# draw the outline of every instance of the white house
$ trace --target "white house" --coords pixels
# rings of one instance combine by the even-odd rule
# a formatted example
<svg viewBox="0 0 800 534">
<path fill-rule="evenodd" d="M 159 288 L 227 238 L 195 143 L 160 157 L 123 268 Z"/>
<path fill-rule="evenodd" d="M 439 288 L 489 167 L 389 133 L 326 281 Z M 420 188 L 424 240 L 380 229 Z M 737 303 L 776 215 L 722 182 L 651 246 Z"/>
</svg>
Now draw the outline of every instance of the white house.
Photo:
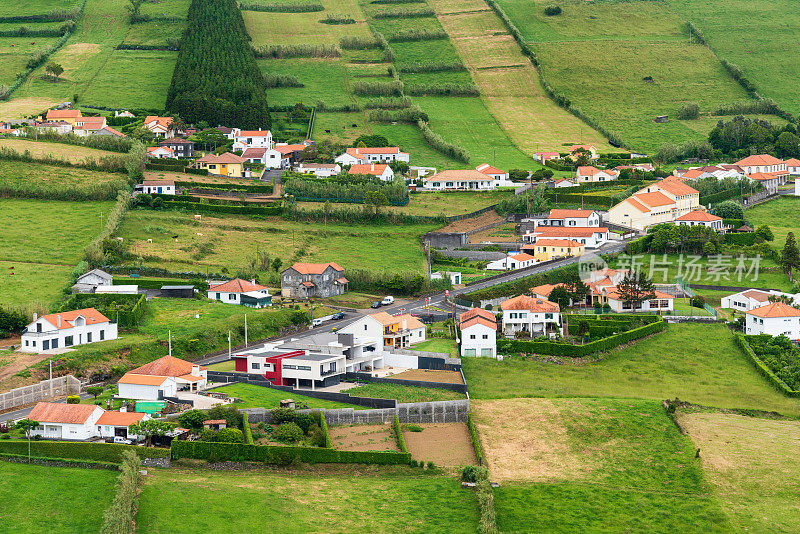
<svg viewBox="0 0 800 534">
<path fill-rule="evenodd" d="M 120 437 L 124 439 L 132 439 L 136 440 L 140 437 L 130 432 L 131 426 L 145 420 L 149 420 L 151 416 L 145 413 L 114 411 L 105 411 L 95 423 L 98 436 L 102 438 L 109 438 Z"/>
<path fill-rule="evenodd" d="M 786 167 L 786 171 L 792 176 L 800 176 L 800 160 L 795 158 L 791 158 L 784 161 Z"/>
<path fill-rule="evenodd" d="M 564 239 L 577 242 L 585 246 L 585 248 L 598 248 L 610 240 L 609 228 L 605 227 L 599 227 L 592 226 L 588 227 L 552 226 L 548 226 L 542 225 L 537 227 L 531 232 L 526 233 L 523 237 L 523 241 L 527 243 L 535 243 L 540 239 Z"/>
<path fill-rule="evenodd" d="M 26 418 L 30 420 L 39 422 L 39 426 L 31 431 L 31 435 L 40 436 L 46 439 L 73 440 L 87 440 L 98 435 L 96 427 L 98 421 L 104 412 L 100 406 L 89 404 L 70 404 L 39 402 L 34 407 Z"/>
<path fill-rule="evenodd" d="M 431 176 L 426 176 L 423 180 L 426 188 L 438 190 L 491 190 L 497 187 L 496 182 L 488 176 L 476 170 L 468 169 L 466 170 L 448 170 L 442 171 Z"/>
<path fill-rule="evenodd" d="M 576 180 L 580 183 L 604 182 L 616 180 L 619 176 L 619 171 L 611 169 L 603 170 L 597 168 L 593 166 L 579 166 L 576 172 Z"/>
<path fill-rule="evenodd" d="M 303 174 L 312 174 L 317 178 L 325 178 L 337 175 L 341 172 L 341 168 L 339 164 L 309 163 L 301 163 L 296 166 L 296 171 Z"/>
<path fill-rule="evenodd" d="M 610 208 L 607 220 L 612 223 L 633 228 L 639 230 L 644 230 L 652 225 L 673 222 L 680 216 L 700 208 L 699 199 L 699 191 L 689 186 L 681 178 L 669 177 L 644 188 L 633 195 Z"/>
<path fill-rule="evenodd" d="M 458 272 L 442 271 L 431 272 L 430 280 L 444 280 L 445 278 L 449 279 L 452 285 L 457 285 L 462 283 L 462 273 Z"/>
<path fill-rule="evenodd" d="M 558 160 L 562 158 L 558 152 L 538 152 L 533 154 L 533 159 L 538 162 L 542 164 L 549 160 Z"/>
<path fill-rule="evenodd" d="M 340 329 L 339 333 L 351 334 L 361 337 L 375 339 L 382 339 L 384 347 L 404 348 L 426 340 L 426 327 L 419 319 L 409 314 L 391 315 L 385 312 L 378 312 L 361 318 Z"/>
<path fill-rule="evenodd" d="M 745 333 L 749 335 L 767 334 L 774 336 L 784 335 L 793 341 L 800 341 L 800 310 L 781 302 L 775 302 L 747 311 L 745 319 Z"/>
<path fill-rule="evenodd" d="M 722 298 L 720 307 L 723 308 L 746 312 L 769 304 L 770 297 L 775 298 L 786 297 L 790 299 L 794 302 L 797 302 L 796 296 L 794 295 L 773 290 L 769 291 L 765 291 L 754 289 L 749 289 Z"/>
<path fill-rule="evenodd" d="M 508 255 L 504 258 L 487 263 L 486 270 L 492 270 L 505 271 L 519 269 L 531 266 L 537 262 L 535 257 L 526 253 L 514 253 Z"/>
<path fill-rule="evenodd" d="M 773 173 L 759 173 L 748 174 L 747 178 L 762 185 L 766 190 L 772 194 L 776 194 L 779 186 L 785 183 L 786 174 L 780 175 Z"/>
<path fill-rule="evenodd" d="M 176 189 L 175 182 L 171 180 L 144 180 L 141 184 L 137 184 L 134 188 L 134 190 L 145 194 L 155 194 L 176 195 Z"/>
<path fill-rule="evenodd" d="M 147 116 L 143 123 L 143 127 L 153 133 L 155 137 L 168 138 L 174 137 L 175 131 L 172 125 L 173 120 L 172 117 Z"/>
<path fill-rule="evenodd" d="M 78 310 L 44 315 L 40 318 L 34 317 L 34 321 L 26 327 L 22 334 L 20 351 L 37 353 L 117 338 L 117 324 L 112 322 L 94 308 L 87 308 Z"/>
<path fill-rule="evenodd" d="M 342 166 L 380 162 L 391 162 L 395 161 L 410 162 L 410 154 L 401 152 L 398 147 L 356 147 L 354 148 L 347 148 L 346 152 L 336 157 L 334 161 Z"/>
<path fill-rule="evenodd" d="M 119 383 L 119 397 L 124 398 L 143 400 L 155 400 L 165 397 L 174 397 L 178 391 L 186 390 L 191 391 L 197 391 L 207 385 L 207 368 L 184 360 L 167 355 L 130 371 L 123 376 Z"/>
<path fill-rule="evenodd" d="M 575 187 L 579 185 L 576 179 L 566 178 L 562 178 L 554 181 L 552 186 L 555 188 L 562 188 Z"/>
<path fill-rule="evenodd" d="M 638 307 L 634 308 L 631 302 L 622 300 L 621 296 L 617 290 L 613 289 L 606 294 L 606 300 L 613 312 L 620 313 L 643 312 L 668 312 L 674 310 L 674 296 L 657 290 L 654 291 L 654 298 L 643 301 Z"/>
<path fill-rule="evenodd" d="M 763 173 L 774 174 L 778 176 L 785 176 L 788 174 L 786 162 L 768 154 L 761 154 L 759 155 L 752 155 L 740 160 L 735 163 L 747 175 L 758 173 Z"/>
<path fill-rule="evenodd" d="M 679 217 L 675 221 L 675 225 L 698 226 L 704 226 L 720 232 L 723 228 L 723 219 L 720 217 L 701 210 L 695 210 Z"/>
<path fill-rule="evenodd" d="M 118 294 L 133 295 L 138 293 L 138 285 L 134 284 L 126 284 L 124 285 L 119 284 L 115 285 L 110 285 L 97 286 L 94 292 L 98 294 Z"/>
<path fill-rule="evenodd" d="M 119 397 L 127 399 L 146 400 L 160 400 L 166 397 L 176 397 L 178 388 L 177 383 L 173 377 L 154 375 L 146 375 L 129 372 L 122 376 L 118 382 L 119 393 Z"/>
<path fill-rule="evenodd" d="M 521 295 L 501 302 L 503 333 L 507 336 L 513 336 L 519 332 L 527 332 L 532 337 L 546 335 L 553 336 L 561 330 L 561 324 L 560 309 L 558 304 L 547 300 Z"/>
<path fill-rule="evenodd" d="M 73 133 L 78 136 L 84 137 L 93 135 L 103 129 L 107 128 L 106 118 L 102 116 L 97 117 L 81 117 L 75 120 L 73 124 Z"/>
<path fill-rule="evenodd" d="M 510 180 L 509 173 L 501 170 L 488 164 L 484 163 L 476 167 L 476 170 L 488 176 L 494 180 L 497 187 L 512 187 L 518 185 Z"/>
<path fill-rule="evenodd" d="M 165 146 L 158 146 L 154 147 L 147 147 L 147 156 L 151 158 L 158 159 L 175 158 L 175 154 L 173 150 L 169 147 Z"/>
<path fill-rule="evenodd" d="M 570 159 L 577 160 L 580 152 L 585 152 L 589 154 L 589 159 L 594 160 L 599 158 L 599 153 L 598 155 L 597 148 L 593 145 L 571 145 L 567 150 L 570 155 Z"/>
<path fill-rule="evenodd" d="M 394 173 L 390 166 L 385 164 L 368 163 L 370 164 L 355 164 L 350 167 L 347 174 L 354 175 L 370 175 L 387 182 L 394 180 Z"/>
<path fill-rule="evenodd" d="M 270 130 L 241 130 L 234 127 L 233 134 L 234 142 L 231 149 L 235 151 L 240 150 L 244 151 L 248 148 L 259 148 L 274 149 L 274 144 L 272 135 Z"/>
<path fill-rule="evenodd" d="M 570 209 L 551 209 L 546 219 L 540 219 L 536 225 L 545 226 L 574 227 L 599 227 L 601 221 L 600 214 L 596 211 L 592 210 Z"/>
<path fill-rule="evenodd" d="M 98 286 L 111 286 L 113 283 L 113 279 L 112 275 L 100 269 L 93 269 L 81 275 L 76 279 L 76 283 L 72 287 L 72 293 L 90 293 L 95 291 Z"/>
<path fill-rule="evenodd" d="M 238 278 L 227 282 L 211 284 L 207 293 L 209 299 L 216 300 L 226 303 L 242 305 L 250 307 L 259 308 L 270 306 L 272 298 L 266 286 L 262 286 L 253 282 L 244 280 Z"/>
<path fill-rule="evenodd" d="M 479 308 L 473 308 L 459 315 L 461 336 L 461 344 L 460 355 L 463 357 L 469 357 L 476 356 L 497 358 L 496 343 L 497 324 L 495 315 L 490 311 Z"/>
</svg>

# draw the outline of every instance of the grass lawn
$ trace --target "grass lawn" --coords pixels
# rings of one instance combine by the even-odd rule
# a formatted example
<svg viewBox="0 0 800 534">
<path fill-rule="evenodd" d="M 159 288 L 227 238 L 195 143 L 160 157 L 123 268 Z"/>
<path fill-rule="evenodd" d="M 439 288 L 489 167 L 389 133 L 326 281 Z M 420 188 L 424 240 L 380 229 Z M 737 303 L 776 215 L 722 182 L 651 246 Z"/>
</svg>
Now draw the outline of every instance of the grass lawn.
<svg viewBox="0 0 800 534">
<path fill-rule="evenodd" d="M 271 105 L 292 105 L 301 102 L 308 106 L 316 106 L 320 101 L 329 106 L 342 106 L 354 103 L 353 97 L 348 90 L 352 81 L 346 63 L 340 59 L 291 58 L 293 59 L 278 59 L 258 60 L 258 65 L 263 73 L 287 75 L 295 76 L 305 87 L 290 87 L 267 89 L 267 96 Z M 321 128 L 320 124 L 315 124 L 315 130 Z"/>
<path fill-rule="evenodd" d="M 784 246 L 787 234 L 793 231 L 796 239 L 800 238 L 800 197 L 788 196 L 781 196 L 773 200 L 757 205 L 745 211 L 745 218 L 755 227 L 765 224 L 769 225 L 775 237 L 774 241 L 770 243 L 773 247 L 779 250 Z"/>
<path fill-rule="evenodd" d="M 43 50 L 53 45 L 59 39 L 55 37 L 0 37 L 0 81 L 3 85 L 10 86 L 15 80 L 17 74 L 24 71 L 27 62 L 30 56 L 38 51 Z M 15 29 L 23 24 L 18 22 Z"/>
<path fill-rule="evenodd" d="M 6 2 L 0 3 L 0 17 L 46 14 L 49 11 L 67 9 L 79 4 L 79 0 L 29 0 L 23 3 Z"/>
<path fill-rule="evenodd" d="M 237 534 L 244 531 L 267 530 L 282 532 L 473 532 L 477 530 L 477 504 L 473 492 L 463 492 L 458 481 L 450 477 L 419 474 L 380 474 L 377 470 L 361 469 L 357 476 L 286 473 L 280 471 L 246 472 L 222 472 L 183 470 L 157 470 L 147 477 L 141 494 L 136 518 L 137 528 L 143 532 L 162 533 L 173 532 L 176 524 L 184 523 L 187 516 L 193 519 L 185 528 L 192 532 L 212 532 Z"/>
<path fill-rule="evenodd" d="M 1 512 L 4 524 L 21 533 L 62 532 L 88 533 L 99 531 L 104 511 L 109 506 L 114 495 L 114 489 L 117 473 L 109 470 L 50 467 L 9 463 L 2 461 L 0 465 L 0 502 L 4 503 Z"/>
<path fill-rule="evenodd" d="M 795 532 L 800 530 L 800 511 L 795 505 L 800 495 L 798 476 L 800 472 L 800 461 L 794 452 L 800 436 L 800 421 L 775 420 L 712 412 L 696 413 L 678 411 L 678 420 L 701 453 L 701 461 L 708 479 L 736 531 L 743 532 Z"/>
<path fill-rule="evenodd" d="M 0 187 L 29 190 L 34 194 L 38 192 L 48 191 L 56 195 L 68 195 L 72 191 L 88 195 L 95 194 L 94 198 L 103 198 L 116 197 L 116 191 L 127 186 L 127 178 L 125 174 L 94 171 L 84 169 L 41 164 L 32 164 L 28 162 L 8 160 L 1 160 L 0 165 Z"/>
<path fill-rule="evenodd" d="M 325 304 L 360 309 L 365 309 L 369 308 L 373 302 L 382 300 L 383 296 L 354 292 L 347 292 L 347 293 L 333 297 L 318 299 L 315 302 L 319 304 Z"/>
<path fill-rule="evenodd" d="M 239 409 L 246 408 L 262 407 L 268 409 L 280 407 L 280 400 L 292 398 L 298 405 L 304 404 L 313 409 L 360 408 L 354 405 L 309 397 L 294 392 L 290 392 L 249 384 L 237 383 L 212 390 L 225 393 L 231 396 L 239 398 L 243 401 L 234 405 Z"/>
<path fill-rule="evenodd" d="M 411 194 L 409 202 L 406 206 L 388 206 L 388 210 L 410 215 L 437 216 L 441 215 L 448 216 L 461 215 L 473 212 L 498 203 L 503 199 L 513 195 L 513 191 L 496 191 L 474 191 L 420 192 Z M 305 209 L 320 209 L 321 203 L 316 202 L 299 202 L 298 207 Z M 348 207 L 352 208 L 353 204 L 332 204 L 336 207 Z"/>
<path fill-rule="evenodd" d="M 169 40 L 176 41 L 178 36 L 182 35 L 185 30 L 187 25 L 185 21 L 179 22 L 154 20 L 135 24 L 131 26 L 125 37 L 124 44 L 130 45 L 165 46 Z"/>
<path fill-rule="evenodd" d="M 587 396 L 663 399 L 677 397 L 682 400 L 716 407 L 772 410 L 783 414 L 800 415 L 800 400 L 786 397 L 775 390 L 749 363 L 734 342 L 732 335 L 723 324 L 669 324 L 666 331 L 610 352 L 601 360 L 593 363 L 560 365 L 512 357 L 500 362 L 484 358 L 462 358 L 463 370 L 473 399 L 524 397 L 554 397 Z"/>
<path fill-rule="evenodd" d="M 120 153 L 67 144 L 14 138 L 4 138 L 0 140 L 0 147 L 6 147 L 17 151 L 21 153 L 30 152 L 32 156 L 37 157 L 50 156 L 66 160 L 76 164 L 84 161 L 88 158 L 95 160 L 105 157 L 122 157 Z M 6 165 L 13 162 L 4 159 L 3 164 Z"/>
<path fill-rule="evenodd" d="M 232 272 L 246 266 L 259 250 L 282 260 L 284 265 L 297 261 L 318 262 L 337 262 L 346 269 L 353 268 L 381 271 L 387 268 L 386 257 L 387 247 L 391 246 L 392 255 L 391 270 L 395 272 L 415 271 L 423 272 L 425 260 L 419 241 L 421 235 L 434 229 L 437 225 L 352 225 L 333 223 L 327 224 L 327 238 L 323 239 L 324 228 L 322 223 L 288 221 L 280 218 L 257 219 L 238 216 L 217 217 L 204 215 L 201 221 L 195 221 L 191 213 L 134 210 L 128 213 L 118 233 L 130 246 L 130 251 L 143 257 L 145 265 L 155 265 L 175 270 L 216 271 L 226 268 Z"/>
<path fill-rule="evenodd" d="M 410 350 L 424 351 L 431 352 L 449 353 L 451 357 L 458 358 L 458 350 L 454 339 L 436 338 L 432 338 L 420 343 L 413 345 Z"/>
<path fill-rule="evenodd" d="M 62 290 L 69 280 L 74 266 L 70 265 L 58 265 L 0 260 L 0 303 L 11 308 L 26 308 L 31 305 L 42 310 L 48 309 L 51 304 L 62 296 Z"/>
<path fill-rule="evenodd" d="M 473 403 L 473 417 L 481 434 L 491 473 L 491 480 L 502 480 L 500 487 L 494 490 L 498 527 L 503 532 L 710 532 L 728 532 L 732 529 L 721 507 L 705 481 L 700 463 L 690 440 L 679 432 L 658 402 L 637 400 L 583 399 L 515 399 L 506 401 L 478 401 Z"/>
<path fill-rule="evenodd" d="M 415 386 L 406 386 L 394 384 L 380 383 L 366 383 L 366 384 L 346 390 L 345 393 L 355 397 L 394 399 L 400 403 L 427 402 L 431 401 L 454 400 L 467 398 L 464 394 L 444 389 L 419 387 Z"/>
<path fill-rule="evenodd" d="M 687 20 L 691 21 L 702 31 L 709 46 L 722 58 L 741 67 L 746 78 L 755 84 L 760 95 L 774 99 L 785 109 L 796 114 L 800 109 L 800 89 L 790 81 L 792 73 L 800 69 L 800 55 L 786 52 L 796 45 L 796 37 L 800 29 L 800 14 L 791 0 L 668 0 L 668 4 Z"/>
<path fill-rule="evenodd" d="M 235 372 L 235 360 L 228 360 L 226 361 L 206 366 L 208 369 L 218 371 L 231 372 Z"/>
</svg>

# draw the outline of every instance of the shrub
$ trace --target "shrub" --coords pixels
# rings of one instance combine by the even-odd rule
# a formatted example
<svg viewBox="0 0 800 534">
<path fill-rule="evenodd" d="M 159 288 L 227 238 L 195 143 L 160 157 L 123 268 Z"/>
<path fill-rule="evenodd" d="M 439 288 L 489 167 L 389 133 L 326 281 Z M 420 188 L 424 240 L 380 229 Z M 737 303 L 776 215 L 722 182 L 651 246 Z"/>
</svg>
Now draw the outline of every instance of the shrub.
<svg viewBox="0 0 800 534">
<path fill-rule="evenodd" d="M 544 14 L 547 16 L 556 16 L 561 14 L 562 13 L 562 9 L 560 6 L 556 5 L 547 5 L 544 10 Z"/>
<path fill-rule="evenodd" d="M 410 29 L 412 30 L 399 31 L 388 36 L 388 41 L 393 42 L 409 42 L 429 40 L 433 40 L 448 39 L 448 34 L 443 31 Z"/>
<path fill-rule="evenodd" d="M 134 516 L 136 509 L 136 501 L 140 479 L 139 470 L 141 463 L 137 455 L 131 451 L 126 451 L 123 455 L 123 461 L 121 465 L 114 498 L 111 504 L 104 514 L 100 534 L 125 534 L 134 532 Z"/>
<path fill-rule="evenodd" d="M 71 395 L 67 397 L 67 404 L 80 404 L 80 400 L 81 400 L 79 395 Z"/>
<path fill-rule="evenodd" d="M 304 84 L 297 79 L 294 75 L 279 74 L 273 73 L 268 73 L 264 75 L 265 84 L 267 88 L 296 87 L 304 87 Z"/>
<path fill-rule="evenodd" d="M 178 418 L 180 425 L 191 430 L 198 430 L 203 428 L 203 422 L 208 419 L 205 413 L 196 409 L 192 409 L 180 415 Z"/>
<path fill-rule="evenodd" d="M 309 442 L 312 446 L 319 447 L 327 447 L 327 438 L 326 434 L 318 424 L 314 423 L 309 430 Z"/>
<path fill-rule="evenodd" d="M 396 80 L 389 82 L 383 82 L 361 81 L 353 83 L 352 88 L 353 92 L 358 95 L 377 96 L 403 96 L 404 86 L 403 82 Z"/>
<path fill-rule="evenodd" d="M 396 8 L 394 9 L 389 9 L 376 11 L 373 15 L 374 20 L 375 19 L 413 18 L 426 17 L 435 16 L 435 10 L 428 8 L 417 9 L 409 8 Z"/>
<path fill-rule="evenodd" d="M 218 442 L 237 443 L 244 443 L 244 435 L 242 431 L 236 428 L 225 428 L 218 431 L 216 435 L 212 441 Z"/>
<path fill-rule="evenodd" d="M 728 201 L 721 202 L 714 207 L 715 211 L 718 216 L 723 218 L 742 219 L 744 218 L 744 209 L 738 202 L 727 200 Z"/>
<path fill-rule="evenodd" d="M 346 24 L 355 24 L 356 20 L 348 15 L 335 14 L 327 13 L 326 18 L 320 21 L 322 23 L 335 25 Z"/>
<path fill-rule="evenodd" d="M 338 47 L 330 45 L 313 45 L 301 44 L 299 45 L 266 45 L 253 50 L 254 53 L 257 58 L 269 58 L 278 59 L 304 57 L 319 58 L 336 58 L 340 57 L 341 53 Z"/>
<path fill-rule="evenodd" d="M 408 451 L 403 434 L 399 419 L 396 412 L 393 419 L 393 431 L 397 447 L 402 452 L 408 453 Z"/>
<path fill-rule="evenodd" d="M 411 432 L 422 432 L 424 428 L 419 425 L 413 424 L 405 424 L 405 429 Z"/>
<path fill-rule="evenodd" d="M 699 118 L 699 104 L 692 102 L 688 102 L 683 104 L 679 110 L 676 115 L 678 119 L 685 120 L 691 120 Z"/>
<path fill-rule="evenodd" d="M 192 442 L 180 440 L 173 440 L 171 449 L 173 461 L 184 458 L 206 459 L 212 454 L 220 461 L 238 461 L 261 462 L 268 464 L 288 465 L 292 463 L 302 462 L 319 463 L 355 463 L 385 465 L 399 465 L 408 464 L 411 458 L 409 453 L 374 451 L 344 451 L 327 448 L 292 446 L 266 446 L 224 443 L 212 443 L 196 441 Z M 27 441 L 18 443 L 26 445 Z"/>
<path fill-rule="evenodd" d="M 463 468 L 461 474 L 461 480 L 467 482 L 477 482 L 480 478 L 488 475 L 486 467 L 473 465 L 468 465 Z"/>
<path fill-rule="evenodd" d="M 247 11 L 270 12 L 285 13 L 297 13 L 318 12 L 324 10 L 324 6 L 319 3 L 288 3 L 274 2 L 276 3 L 258 4 L 249 4 L 239 3 L 240 10 Z"/>
<path fill-rule="evenodd" d="M 278 425 L 273 434 L 273 437 L 278 441 L 286 443 L 294 443 L 303 439 L 303 431 L 298 425 L 292 422 L 288 422 Z"/>
<path fill-rule="evenodd" d="M 372 37 L 345 36 L 340 39 L 340 48 L 347 50 L 361 50 L 382 48 L 380 38 Z"/>
<path fill-rule="evenodd" d="M 449 142 L 445 141 L 442 137 L 431 130 L 427 122 L 420 120 L 417 124 L 426 142 L 433 148 L 441 153 L 468 165 L 470 158 L 469 152 L 464 148 Z"/>
<path fill-rule="evenodd" d="M 308 434 L 310 429 L 312 425 L 316 424 L 316 418 L 308 413 L 297 413 L 293 423 L 300 427 L 304 434 Z"/>
</svg>

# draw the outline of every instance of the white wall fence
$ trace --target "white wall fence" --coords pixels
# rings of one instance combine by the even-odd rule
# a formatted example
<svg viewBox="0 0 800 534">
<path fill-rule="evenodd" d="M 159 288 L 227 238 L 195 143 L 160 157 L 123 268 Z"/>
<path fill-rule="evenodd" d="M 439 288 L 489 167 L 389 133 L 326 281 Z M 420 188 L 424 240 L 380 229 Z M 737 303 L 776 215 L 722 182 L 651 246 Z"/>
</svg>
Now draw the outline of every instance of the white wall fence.
<svg viewBox="0 0 800 534">
<path fill-rule="evenodd" d="M 71 375 L 67 375 L 62 377 L 54 378 L 50 380 L 41 381 L 40 383 L 13 389 L 5 393 L 0 394 L 0 411 L 4 411 L 25 405 L 73 394 L 79 394 L 81 390 L 81 381 Z"/>
</svg>

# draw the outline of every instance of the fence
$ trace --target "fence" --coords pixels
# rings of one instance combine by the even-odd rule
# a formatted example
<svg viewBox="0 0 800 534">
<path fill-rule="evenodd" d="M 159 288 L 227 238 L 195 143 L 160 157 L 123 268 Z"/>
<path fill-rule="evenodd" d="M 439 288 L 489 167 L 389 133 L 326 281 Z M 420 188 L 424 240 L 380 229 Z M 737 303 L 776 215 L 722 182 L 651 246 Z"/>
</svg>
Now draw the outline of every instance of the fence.
<svg viewBox="0 0 800 534">
<path fill-rule="evenodd" d="M 409 380 L 390 378 L 384 378 L 374 377 L 368 374 L 358 373 L 346 373 L 345 379 L 354 381 L 374 383 L 393 384 L 405 386 L 416 387 L 439 389 L 443 389 L 466 394 L 467 390 L 466 384 L 460 384 L 437 382 Z"/>
<path fill-rule="evenodd" d="M 689 285 L 680 277 L 676 277 L 676 285 L 688 295 L 691 297 L 695 297 L 695 293 Z M 717 316 L 717 311 L 712 307 L 706 303 L 703 303 L 703 308 L 712 315 L 716 318 Z"/>
<path fill-rule="evenodd" d="M 412 403 L 398 403 L 396 409 L 356 410 L 350 408 L 327 410 L 322 411 L 328 424 L 334 426 L 339 425 L 362 424 L 380 424 L 392 422 L 396 414 L 401 423 L 443 423 L 466 422 L 470 408 L 470 402 L 468 398 L 463 400 L 439 401 Z"/>
<path fill-rule="evenodd" d="M 57 397 L 80 393 L 81 388 L 81 384 L 80 380 L 70 375 L 65 376 L 43 381 L 37 384 L 16 388 L 0 395 L 0 411 L 9 410 L 21 406 Z"/>
</svg>

